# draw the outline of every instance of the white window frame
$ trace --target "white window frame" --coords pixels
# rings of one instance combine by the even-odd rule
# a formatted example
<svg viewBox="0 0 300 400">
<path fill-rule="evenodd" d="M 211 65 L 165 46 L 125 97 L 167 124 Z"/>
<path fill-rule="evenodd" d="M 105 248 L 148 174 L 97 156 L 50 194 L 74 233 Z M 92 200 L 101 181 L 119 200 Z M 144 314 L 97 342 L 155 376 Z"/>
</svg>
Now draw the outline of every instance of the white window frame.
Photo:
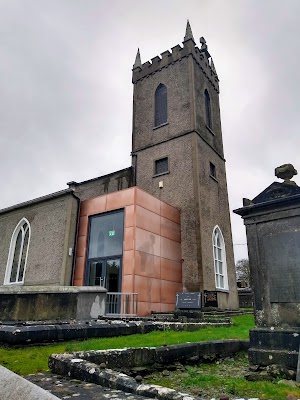
<svg viewBox="0 0 300 400">
<path fill-rule="evenodd" d="M 4 281 L 4 285 L 23 285 L 24 281 L 26 270 L 27 261 L 31 235 L 31 229 L 29 221 L 26 218 L 22 218 L 17 225 L 14 230 L 11 238 L 9 251 Z M 15 282 L 10 282 L 13 261 L 16 249 L 16 242 L 20 231 L 22 231 L 22 237 L 19 256 L 17 273 Z M 27 231 L 24 230 L 24 225 L 27 225 L 29 234 L 25 258 L 24 269 L 22 280 L 18 280 L 20 269 L 21 258 L 24 246 L 24 239 Z"/>
<path fill-rule="evenodd" d="M 227 268 L 226 255 L 225 244 L 224 240 L 223 235 L 219 226 L 215 226 L 213 230 L 212 238 L 213 252 L 214 267 L 215 277 L 215 285 L 217 289 L 228 291 L 229 290 L 228 281 Z M 222 271 L 220 273 L 220 263 L 222 267 Z M 218 245 L 217 240 L 218 236 L 220 245 Z M 219 258 L 219 252 L 222 255 Z M 223 285 L 221 284 L 221 280 L 223 280 Z"/>
</svg>

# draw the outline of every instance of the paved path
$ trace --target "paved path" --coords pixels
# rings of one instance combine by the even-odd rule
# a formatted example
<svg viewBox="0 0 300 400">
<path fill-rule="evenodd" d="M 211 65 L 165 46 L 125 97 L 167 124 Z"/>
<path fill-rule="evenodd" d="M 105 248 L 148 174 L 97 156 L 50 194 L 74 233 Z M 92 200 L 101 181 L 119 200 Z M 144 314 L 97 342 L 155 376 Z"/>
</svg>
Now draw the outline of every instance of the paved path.
<svg viewBox="0 0 300 400">
<path fill-rule="evenodd" d="M 111 399 L 118 400 L 139 400 L 150 399 L 144 397 L 127 393 L 117 390 L 110 389 L 91 383 L 82 382 L 74 379 L 70 379 L 49 373 L 42 373 L 23 376 L 24 378 L 41 387 L 61 399 L 92 400 L 107 400 Z"/>
</svg>

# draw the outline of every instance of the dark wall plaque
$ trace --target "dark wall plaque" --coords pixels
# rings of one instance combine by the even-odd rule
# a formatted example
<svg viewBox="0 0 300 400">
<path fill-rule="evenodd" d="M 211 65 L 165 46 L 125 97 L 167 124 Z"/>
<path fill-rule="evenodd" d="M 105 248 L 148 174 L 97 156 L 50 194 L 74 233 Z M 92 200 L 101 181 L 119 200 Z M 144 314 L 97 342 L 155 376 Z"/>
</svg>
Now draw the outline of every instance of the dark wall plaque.
<svg viewBox="0 0 300 400">
<path fill-rule="evenodd" d="M 204 307 L 218 307 L 217 294 L 217 292 L 215 291 L 204 291 L 204 296 L 203 294 L 204 300 Z"/>
<path fill-rule="evenodd" d="M 201 307 L 201 292 L 181 292 L 176 294 L 176 307 L 179 309 L 200 309 Z"/>
<path fill-rule="evenodd" d="M 265 267 L 266 265 L 267 278 L 269 282 L 270 298 L 270 302 L 279 303 L 300 303 L 300 232 L 298 231 L 270 235 L 263 238 L 262 245 Z"/>
</svg>

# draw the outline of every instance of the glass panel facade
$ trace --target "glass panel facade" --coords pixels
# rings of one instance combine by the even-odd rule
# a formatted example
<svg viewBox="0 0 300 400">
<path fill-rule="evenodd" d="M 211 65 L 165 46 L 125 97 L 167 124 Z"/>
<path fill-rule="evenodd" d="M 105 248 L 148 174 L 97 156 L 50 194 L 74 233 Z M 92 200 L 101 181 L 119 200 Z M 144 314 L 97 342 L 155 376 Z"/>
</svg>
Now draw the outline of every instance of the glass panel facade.
<svg viewBox="0 0 300 400">
<path fill-rule="evenodd" d="M 121 259 L 112 259 L 107 261 L 106 282 L 106 286 L 109 292 L 118 292 L 119 288 L 120 270 L 121 265 L 120 260 Z"/>
<path fill-rule="evenodd" d="M 90 264 L 90 270 L 89 285 L 94 286 L 103 286 L 103 276 L 102 278 L 103 270 L 103 261 L 91 261 Z"/>
<path fill-rule="evenodd" d="M 124 233 L 124 211 L 122 210 L 116 212 L 108 213 L 92 217 L 90 221 L 88 256 L 86 280 L 86 284 L 93 286 L 103 286 L 110 292 L 119 292 L 121 288 L 121 273 Z"/>
<path fill-rule="evenodd" d="M 90 224 L 90 234 L 88 255 L 89 259 L 96 258 L 100 258 L 113 256 L 122 254 L 123 244 L 124 218 L 124 210 L 113 213 L 105 214 L 93 217 Z"/>
</svg>

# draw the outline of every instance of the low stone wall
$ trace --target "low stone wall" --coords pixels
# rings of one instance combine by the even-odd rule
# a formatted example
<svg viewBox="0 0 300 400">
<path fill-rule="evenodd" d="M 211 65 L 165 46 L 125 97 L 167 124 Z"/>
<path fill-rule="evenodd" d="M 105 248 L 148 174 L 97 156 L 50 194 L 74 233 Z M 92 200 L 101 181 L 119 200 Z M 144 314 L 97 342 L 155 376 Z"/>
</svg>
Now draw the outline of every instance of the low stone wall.
<svg viewBox="0 0 300 400">
<path fill-rule="evenodd" d="M 41 388 L 21 377 L 9 370 L 1 366 L 0 367 L 0 399 L 3 400 L 7 399 L 26 400 L 58 400 L 58 398 L 45 390 Z"/>
<path fill-rule="evenodd" d="M 232 355 L 239 351 L 246 350 L 249 348 L 249 342 L 237 340 L 225 340 L 221 341 L 202 342 L 176 345 L 153 348 L 131 348 L 119 350 L 111 350 L 78 352 L 66 354 L 55 354 L 49 357 L 49 366 L 52 372 L 84 381 L 95 383 L 105 387 L 122 390 L 129 393 L 133 393 L 144 396 L 163 400 L 195 400 L 196 397 L 156 385 L 151 385 L 140 383 L 134 378 L 123 372 L 128 371 L 137 374 L 137 370 L 142 372 L 142 367 L 146 367 L 147 371 L 155 366 L 155 369 L 164 368 L 175 362 L 186 363 L 192 363 L 211 360 Z"/>
<path fill-rule="evenodd" d="M 230 323 L 188 323 L 156 322 L 140 322 L 142 321 L 129 322 L 117 320 L 117 321 L 92 320 L 86 321 L 82 320 L 69 322 L 65 321 L 48 323 L 39 323 L 27 322 L 9 325 L 5 324 L 0 325 L 0 343 L 5 343 L 13 345 L 18 345 L 32 343 L 54 342 L 66 340 L 74 340 L 91 338 L 108 337 L 136 334 L 148 333 L 153 331 L 162 330 L 191 331 L 196 330 L 210 326 L 230 326 Z"/>
<path fill-rule="evenodd" d="M 62 319 L 91 319 L 105 314 L 105 307 L 106 289 L 101 287 L 88 286 L 84 287 L 62 286 L 2 286 L 0 289 L 0 301 L 1 305 L 0 312 L 0 320 L 5 321 L 33 321 Z"/>
<path fill-rule="evenodd" d="M 242 350 L 247 350 L 249 346 L 249 341 L 231 340 L 222 340 L 218 341 L 199 342 L 174 345 L 159 347 L 129 348 L 113 350 L 96 350 L 72 353 L 72 358 L 83 359 L 99 365 L 105 362 L 106 368 L 126 370 L 131 368 L 155 365 L 162 365 L 171 364 L 178 361 L 184 363 L 206 361 L 211 361 L 217 358 L 224 357 L 234 354 Z"/>
</svg>

